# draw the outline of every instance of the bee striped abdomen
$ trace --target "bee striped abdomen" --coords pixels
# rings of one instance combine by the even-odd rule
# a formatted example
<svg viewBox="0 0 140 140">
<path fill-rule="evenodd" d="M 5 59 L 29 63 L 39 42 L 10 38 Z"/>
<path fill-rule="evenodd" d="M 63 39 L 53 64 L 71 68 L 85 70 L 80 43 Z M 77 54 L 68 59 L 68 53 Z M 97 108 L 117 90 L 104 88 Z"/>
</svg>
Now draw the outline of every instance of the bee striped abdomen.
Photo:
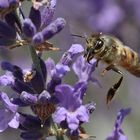
<svg viewBox="0 0 140 140">
<path fill-rule="evenodd" d="M 122 66 L 124 68 L 132 74 L 138 77 L 140 77 L 140 68 L 139 57 L 137 53 L 131 49 L 127 47 L 123 47 L 121 51 L 121 59 L 120 66 Z"/>
</svg>

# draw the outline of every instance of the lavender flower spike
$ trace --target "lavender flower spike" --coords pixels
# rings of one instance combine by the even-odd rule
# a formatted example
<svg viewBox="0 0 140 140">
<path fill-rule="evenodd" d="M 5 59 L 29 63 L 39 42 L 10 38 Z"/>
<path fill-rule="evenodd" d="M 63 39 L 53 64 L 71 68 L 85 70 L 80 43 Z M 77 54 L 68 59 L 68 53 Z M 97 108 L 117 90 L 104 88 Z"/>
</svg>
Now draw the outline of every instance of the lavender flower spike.
<svg viewBox="0 0 140 140">
<path fill-rule="evenodd" d="M 63 29 L 66 23 L 65 19 L 64 19 L 60 17 L 53 21 L 52 20 L 53 15 L 55 10 L 56 2 L 56 0 L 50 0 L 48 6 L 46 5 L 44 5 L 36 9 L 34 6 L 32 7 L 31 8 L 29 16 L 29 18 L 24 18 L 22 26 L 23 32 L 26 38 L 25 43 L 27 39 L 28 41 L 26 42 L 30 42 L 33 46 L 39 47 L 39 44 L 41 48 L 44 43 L 46 47 L 46 40 L 50 39 L 52 37 Z M 50 49 L 49 47 L 48 49 Z"/>
<path fill-rule="evenodd" d="M 99 81 L 92 75 L 95 70 L 96 66 L 96 62 L 97 63 L 95 59 L 93 59 L 91 60 L 91 64 L 90 64 L 87 62 L 86 62 L 84 57 L 83 56 L 79 56 L 75 62 L 72 66 L 73 69 L 77 77 L 80 82 L 83 81 L 89 82 L 90 80 L 93 84 L 97 84 L 100 88 L 101 86 L 101 85 Z"/>
<path fill-rule="evenodd" d="M 39 32 L 36 34 L 35 35 L 33 38 L 33 44 L 39 44 L 44 42 L 44 41 L 49 39 L 59 32 L 63 29 L 66 23 L 66 21 L 62 18 L 57 18 L 56 20 L 51 23 L 45 28 L 40 32 Z"/>
<path fill-rule="evenodd" d="M 111 135 L 106 138 L 106 140 L 127 140 L 127 138 L 124 134 L 121 128 L 121 125 L 125 116 L 129 114 L 131 110 L 132 109 L 128 108 L 126 109 L 122 109 L 118 112 L 116 120 L 114 127 L 114 129 Z"/>
</svg>

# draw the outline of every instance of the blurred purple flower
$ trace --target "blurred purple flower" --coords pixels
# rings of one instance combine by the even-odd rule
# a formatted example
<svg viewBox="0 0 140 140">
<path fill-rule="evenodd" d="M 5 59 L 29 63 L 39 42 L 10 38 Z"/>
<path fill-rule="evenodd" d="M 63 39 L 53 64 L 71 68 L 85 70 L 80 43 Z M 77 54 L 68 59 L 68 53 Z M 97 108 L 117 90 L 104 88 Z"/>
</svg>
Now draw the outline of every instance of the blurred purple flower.
<svg viewBox="0 0 140 140">
<path fill-rule="evenodd" d="M 127 138 L 124 133 L 122 129 L 121 130 L 121 125 L 123 121 L 123 120 L 125 117 L 125 116 L 129 114 L 131 110 L 132 109 L 128 108 L 126 109 L 122 109 L 118 112 L 116 120 L 114 127 L 114 129 L 111 135 L 106 138 L 106 140 L 127 140 Z"/>
<path fill-rule="evenodd" d="M 94 15 L 90 17 L 88 21 L 89 26 L 94 30 L 98 31 L 109 32 L 113 30 L 123 19 L 124 17 L 124 13 L 120 6 L 118 5 L 114 2 L 114 3 L 109 1 L 109 0 L 108 1 L 104 3 L 98 11 L 93 14 Z"/>
<path fill-rule="evenodd" d="M 140 2 L 139 0 L 132 0 L 134 1 L 129 0 L 126 0 L 122 1 L 124 8 L 124 10 L 125 8 L 127 13 L 130 12 L 132 12 L 129 14 L 133 14 L 135 19 L 134 18 L 134 22 L 137 22 L 140 26 L 140 12 L 139 8 Z M 129 8 L 129 12 L 128 10 Z"/>
<path fill-rule="evenodd" d="M 86 106 L 82 104 L 83 97 L 85 93 L 85 91 L 87 87 L 86 83 L 82 82 L 84 83 L 78 83 L 73 87 L 69 85 L 65 84 L 58 85 L 55 90 L 55 95 L 59 102 L 59 103 L 55 112 L 53 115 L 53 118 L 56 123 L 61 124 L 65 122 L 66 122 L 68 129 L 71 129 L 69 130 L 73 131 L 77 130 L 80 124 L 89 121 L 89 111 L 86 107 Z"/>
<path fill-rule="evenodd" d="M 43 28 L 50 24 L 52 21 L 53 16 L 56 8 L 57 0 L 51 0 L 49 4 L 49 6 L 43 6 L 39 8 L 41 9 L 39 9 L 41 13 L 41 22 L 42 20 L 41 24 L 42 29 Z"/>
<path fill-rule="evenodd" d="M 18 128 L 19 124 L 19 114 L 17 112 L 18 106 L 10 102 L 10 100 L 6 93 L 2 92 L 0 94 L 0 100 L 1 104 L 0 111 L 0 121 L 1 119 L 0 124 L 0 132 L 2 132 L 9 127 L 16 128 Z"/>
<path fill-rule="evenodd" d="M 8 8 L 10 5 L 15 4 L 19 2 L 18 0 L 1 0 L 0 4 L 0 8 Z"/>
</svg>

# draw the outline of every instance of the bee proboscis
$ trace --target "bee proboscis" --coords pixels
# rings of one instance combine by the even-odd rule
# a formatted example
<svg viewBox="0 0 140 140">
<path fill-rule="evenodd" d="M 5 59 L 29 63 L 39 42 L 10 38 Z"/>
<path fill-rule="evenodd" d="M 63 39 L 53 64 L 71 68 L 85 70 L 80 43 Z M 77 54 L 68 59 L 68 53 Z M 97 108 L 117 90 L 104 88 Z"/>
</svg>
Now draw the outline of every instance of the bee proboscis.
<svg viewBox="0 0 140 140">
<path fill-rule="evenodd" d="M 121 76 L 117 83 L 114 84 L 109 90 L 107 96 L 106 102 L 107 104 L 111 101 L 122 82 L 123 78 L 123 74 L 118 68 L 119 66 L 125 69 L 135 76 L 138 77 L 140 77 L 140 61 L 138 53 L 137 53 L 130 48 L 124 45 L 119 39 L 115 37 L 110 35 L 106 35 L 101 33 L 95 33 L 87 37 L 76 35 L 72 35 L 75 36 L 81 37 L 86 39 L 86 47 L 84 55 L 85 59 L 90 63 L 90 60 L 94 58 L 97 59 L 97 67 L 99 61 L 105 62 L 107 65 L 107 67 L 103 70 L 102 74 L 104 75 L 106 71 L 112 70 L 120 74 Z"/>
</svg>

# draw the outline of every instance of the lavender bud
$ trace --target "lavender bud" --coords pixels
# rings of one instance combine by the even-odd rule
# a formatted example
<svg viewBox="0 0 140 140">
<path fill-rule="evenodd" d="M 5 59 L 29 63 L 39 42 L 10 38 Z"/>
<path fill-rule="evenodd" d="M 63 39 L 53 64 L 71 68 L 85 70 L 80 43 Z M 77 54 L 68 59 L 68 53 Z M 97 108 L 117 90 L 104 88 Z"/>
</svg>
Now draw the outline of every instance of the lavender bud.
<svg viewBox="0 0 140 140">
<path fill-rule="evenodd" d="M 45 40 L 49 39 L 57 33 L 61 31 L 64 27 L 66 23 L 66 21 L 62 18 L 57 18 L 57 19 L 45 28 L 44 29 L 42 32 L 42 34 L 44 38 L 44 40 Z"/>
<path fill-rule="evenodd" d="M 32 43 L 35 45 L 40 44 L 44 42 L 44 40 L 43 36 L 41 32 L 39 32 L 35 34 L 32 40 Z"/>
<path fill-rule="evenodd" d="M 33 104 L 37 103 L 37 97 L 24 91 L 23 91 L 20 96 L 20 99 L 27 104 Z"/>
<path fill-rule="evenodd" d="M 33 36 L 36 32 L 36 28 L 32 21 L 28 18 L 26 19 L 25 19 L 23 23 L 23 28 L 22 26 L 23 30 L 23 31 L 26 36 L 26 37 L 30 38 L 34 37 Z"/>
</svg>

